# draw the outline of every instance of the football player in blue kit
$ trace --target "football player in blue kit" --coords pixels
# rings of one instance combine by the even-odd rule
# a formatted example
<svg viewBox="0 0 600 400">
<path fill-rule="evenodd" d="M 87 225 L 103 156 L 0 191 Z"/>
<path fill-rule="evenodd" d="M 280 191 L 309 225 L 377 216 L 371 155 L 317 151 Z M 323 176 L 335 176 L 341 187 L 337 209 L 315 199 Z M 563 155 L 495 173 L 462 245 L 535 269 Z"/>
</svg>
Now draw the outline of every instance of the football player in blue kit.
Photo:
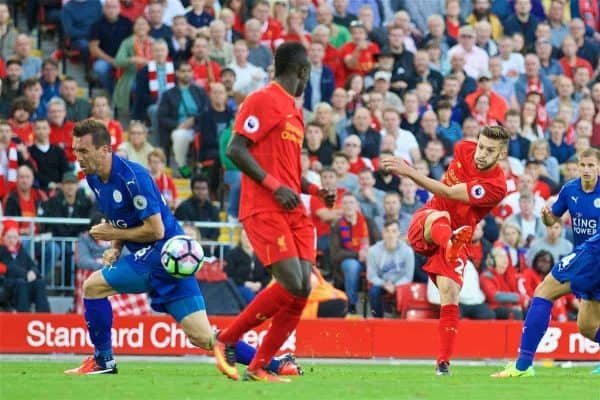
<svg viewBox="0 0 600 400">
<path fill-rule="evenodd" d="M 524 325 L 517 362 L 508 364 L 504 370 L 492 375 L 497 378 L 534 376 L 535 372 L 532 365 L 536 350 L 546 331 L 549 323 L 553 302 L 560 297 L 572 292 L 581 300 L 577 321 L 580 334 L 600 344 L 600 266 L 598 262 L 600 254 L 600 232 L 597 228 L 600 221 L 600 183 L 598 177 L 600 170 L 600 151 L 592 148 L 582 152 L 579 158 L 578 165 L 580 177 L 566 183 L 561 190 L 556 201 L 551 208 L 545 207 L 542 211 L 543 223 L 549 227 L 558 222 L 564 213 L 568 211 L 572 221 L 575 246 L 574 252 L 562 258 L 536 289 Z"/>
<path fill-rule="evenodd" d="M 107 267 L 93 273 L 83 284 L 85 316 L 91 340 L 95 348 L 94 355 L 87 358 L 81 366 L 65 371 L 66 374 L 79 375 L 117 373 L 117 367 L 112 352 L 111 334 L 112 320 L 112 309 L 107 297 L 117 293 L 149 293 L 152 308 L 156 311 L 168 313 L 178 322 L 192 344 L 206 350 L 211 350 L 214 342 L 214 335 L 207 317 L 204 300 L 195 277 L 176 278 L 167 273 L 160 261 L 161 248 L 168 238 L 185 233 L 166 204 L 151 176 L 141 165 L 121 158 L 111 152 L 111 139 L 105 125 L 90 119 L 77 124 L 74 130 L 74 151 L 91 189 L 96 197 L 98 207 L 108 219 L 90 229 L 90 235 L 97 240 L 111 241 L 112 245 L 103 255 L 103 262 Z M 269 366 L 273 373 L 300 374 L 301 370 L 294 362 L 293 357 L 288 356 L 280 359 L 274 359 Z M 241 363 L 248 362 L 254 357 L 255 349 L 240 340 L 236 346 L 236 356 Z M 121 251 L 125 246 L 131 254 L 120 258 Z"/>
</svg>

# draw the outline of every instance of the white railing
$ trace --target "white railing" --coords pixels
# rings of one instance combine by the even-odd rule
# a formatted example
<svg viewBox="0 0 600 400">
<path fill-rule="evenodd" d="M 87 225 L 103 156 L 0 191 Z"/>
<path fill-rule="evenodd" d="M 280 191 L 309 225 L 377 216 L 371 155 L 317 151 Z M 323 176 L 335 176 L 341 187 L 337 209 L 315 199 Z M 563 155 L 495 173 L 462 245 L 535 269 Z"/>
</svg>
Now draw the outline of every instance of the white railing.
<svg viewBox="0 0 600 400">
<path fill-rule="evenodd" d="M 74 291 L 76 264 L 74 254 L 77 237 L 55 237 L 50 232 L 31 235 L 21 235 L 21 241 L 23 245 L 28 247 L 28 252 L 36 262 L 47 283 L 48 290 L 65 291 Z M 238 223 L 222 222 L 192 222 L 198 228 L 212 228 L 217 229 L 228 228 L 228 235 L 226 239 L 217 241 L 209 240 L 201 240 L 200 243 L 206 248 L 210 248 L 212 254 L 222 261 L 224 257 L 225 248 L 235 246 L 234 237 L 234 229 L 240 227 Z M 74 225 L 90 225 L 90 219 L 84 218 L 65 218 L 0 216 L 0 222 L 7 220 L 30 224 L 29 232 L 35 232 L 36 225 L 40 224 L 47 225 L 65 224 Z"/>
</svg>

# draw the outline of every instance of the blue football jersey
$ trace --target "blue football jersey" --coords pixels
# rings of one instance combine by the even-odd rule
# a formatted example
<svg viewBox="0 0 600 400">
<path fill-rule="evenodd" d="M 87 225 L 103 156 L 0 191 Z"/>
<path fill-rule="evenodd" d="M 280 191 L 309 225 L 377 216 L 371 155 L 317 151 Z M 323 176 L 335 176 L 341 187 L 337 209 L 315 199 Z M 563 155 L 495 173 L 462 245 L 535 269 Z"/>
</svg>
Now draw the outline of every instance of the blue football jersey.
<svg viewBox="0 0 600 400">
<path fill-rule="evenodd" d="M 575 246 L 577 247 L 597 233 L 597 229 L 600 218 L 600 179 L 593 192 L 587 193 L 582 190 L 581 179 L 579 178 L 567 182 L 562 188 L 555 203 L 552 205 L 552 213 L 556 216 L 561 216 L 568 210 L 572 220 L 572 227 L 574 235 Z"/>
<path fill-rule="evenodd" d="M 171 237 L 183 233 L 182 229 L 167 205 L 153 179 L 145 168 L 138 164 L 121 158 L 113 153 L 111 173 L 108 182 L 104 183 L 98 175 L 87 175 L 86 180 L 96 197 L 98 207 L 114 227 L 122 229 L 131 228 L 142 225 L 144 220 L 153 215 L 160 213 L 165 230 L 164 238 L 160 241 L 153 243 L 143 243 L 127 241 L 124 244 L 132 253 L 151 244 L 160 245 Z"/>
</svg>

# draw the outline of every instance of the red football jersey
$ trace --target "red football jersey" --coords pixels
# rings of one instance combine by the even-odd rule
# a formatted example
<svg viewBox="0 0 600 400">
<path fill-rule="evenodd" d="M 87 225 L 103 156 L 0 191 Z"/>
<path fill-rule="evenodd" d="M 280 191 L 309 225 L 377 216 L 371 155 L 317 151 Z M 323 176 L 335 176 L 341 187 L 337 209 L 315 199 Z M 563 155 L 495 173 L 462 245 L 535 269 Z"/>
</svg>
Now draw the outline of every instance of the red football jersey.
<svg viewBox="0 0 600 400">
<path fill-rule="evenodd" d="M 357 46 L 355 42 L 348 42 L 339 49 L 340 58 L 345 67 L 346 77 L 354 73 L 364 76 L 375 67 L 375 55 L 379 54 L 380 52 L 379 46 L 375 43 L 370 43 L 366 49 L 360 52 L 358 59 L 358 65 L 354 68 L 350 68 L 346 66 L 344 60 L 346 56 L 353 54 Z"/>
<path fill-rule="evenodd" d="M 261 167 L 284 185 L 289 187 L 297 193 L 301 193 L 301 165 L 300 158 L 304 135 L 303 117 L 300 110 L 295 107 L 295 99 L 278 84 L 273 82 L 265 87 L 250 94 L 243 102 L 236 118 L 233 129 L 234 133 L 246 137 L 252 142 L 249 151 Z M 257 213 L 264 211 L 284 211 L 271 192 L 244 174 L 241 181 L 240 220 Z M 302 203 L 294 211 L 306 212 Z"/>
<path fill-rule="evenodd" d="M 441 181 L 448 186 L 452 186 L 462 183 L 466 183 L 470 202 L 465 202 L 443 198 L 435 195 L 426 203 L 425 207 L 438 210 L 444 210 L 450 212 L 452 223 L 452 229 L 465 225 L 474 226 L 490 212 L 505 196 L 507 192 L 505 178 L 502 170 L 499 165 L 489 170 L 481 171 L 477 169 L 474 160 L 477 143 L 469 141 L 462 141 L 455 144 L 454 157 Z"/>
<path fill-rule="evenodd" d="M 53 124 L 50 124 L 50 130 L 51 128 L 49 139 L 51 144 L 56 145 L 62 148 L 65 152 L 67 159 L 71 163 L 76 161 L 73 148 L 73 130 L 75 126 L 75 123 L 71 121 L 65 121 L 63 125 L 59 127 Z"/>
</svg>

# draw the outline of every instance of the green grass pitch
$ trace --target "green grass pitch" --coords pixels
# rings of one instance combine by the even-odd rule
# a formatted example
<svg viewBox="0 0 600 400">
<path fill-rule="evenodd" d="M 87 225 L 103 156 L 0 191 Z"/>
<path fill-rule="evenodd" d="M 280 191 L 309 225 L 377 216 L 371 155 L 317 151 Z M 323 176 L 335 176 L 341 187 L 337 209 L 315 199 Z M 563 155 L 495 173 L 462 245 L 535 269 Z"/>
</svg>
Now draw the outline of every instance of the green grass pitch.
<svg viewBox="0 0 600 400">
<path fill-rule="evenodd" d="M 407 365 L 329 365 L 305 363 L 306 371 L 304 377 L 294 377 L 292 384 L 268 384 L 256 382 L 233 382 L 221 376 L 213 365 L 202 363 L 121 362 L 119 375 L 83 376 L 64 376 L 62 370 L 76 366 L 71 362 L 31 362 L 1 361 L 0 366 L 0 399 L 14 400 L 27 399 L 62 399 L 93 400 L 104 399 L 119 400 L 132 399 L 151 400 L 158 399 L 193 400 L 222 399 L 317 399 L 322 400 L 379 399 L 396 399 L 527 400 L 600 400 L 600 376 L 590 375 L 590 368 L 561 369 L 557 368 L 538 368 L 536 378 L 500 380 L 489 378 L 489 374 L 496 371 L 499 367 L 480 367 L 454 366 L 450 377 L 434 377 L 432 367 Z"/>
</svg>

